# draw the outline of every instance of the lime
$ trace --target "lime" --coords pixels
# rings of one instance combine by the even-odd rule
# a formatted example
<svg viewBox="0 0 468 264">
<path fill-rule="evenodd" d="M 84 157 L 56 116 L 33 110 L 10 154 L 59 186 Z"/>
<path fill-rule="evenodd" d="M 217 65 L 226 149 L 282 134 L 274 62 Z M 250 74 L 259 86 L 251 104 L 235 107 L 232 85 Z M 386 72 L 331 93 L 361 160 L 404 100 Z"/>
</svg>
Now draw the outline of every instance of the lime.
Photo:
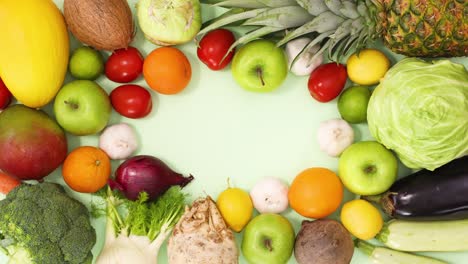
<svg viewBox="0 0 468 264">
<path fill-rule="evenodd" d="M 104 64 L 102 55 L 98 51 L 93 49 L 89 47 L 84 46 L 77 49 L 73 52 L 69 62 L 69 69 L 72 76 L 77 79 L 88 80 L 94 80 L 102 74 L 104 70 Z"/>
<path fill-rule="evenodd" d="M 338 100 L 338 109 L 341 116 L 347 122 L 355 124 L 358 123 L 366 122 L 367 118 L 367 109 L 369 101 L 371 94 L 370 90 L 366 87 L 362 86 L 355 86 L 347 88 L 343 91 Z"/>
<path fill-rule="evenodd" d="M 217 205 L 220 212 L 229 227 L 236 232 L 240 232 L 246 225 L 250 220 L 252 216 L 253 210 L 253 204 L 250 197 L 248 193 L 241 189 L 237 188 L 228 188 L 220 194 L 217 201 Z"/>
<path fill-rule="evenodd" d="M 348 58 L 347 65 L 347 71 L 349 79 L 356 84 L 361 85 L 373 85 L 379 83 L 380 79 L 385 75 L 390 66 L 390 62 L 386 55 L 380 51 L 375 49 L 365 49 L 357 53 L 353 54 Z"/>
</svg>

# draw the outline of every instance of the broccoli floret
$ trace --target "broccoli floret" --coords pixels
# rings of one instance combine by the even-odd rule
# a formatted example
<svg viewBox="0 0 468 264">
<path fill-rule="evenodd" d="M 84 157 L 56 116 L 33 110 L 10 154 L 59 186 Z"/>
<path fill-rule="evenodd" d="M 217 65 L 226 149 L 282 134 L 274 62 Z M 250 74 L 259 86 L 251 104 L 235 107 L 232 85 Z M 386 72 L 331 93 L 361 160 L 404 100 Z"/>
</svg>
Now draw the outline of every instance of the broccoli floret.
<svg viewBox="0 0 468 264">
<path fill-rule="evenodd" d="M 7 247 L 11 263 L 84 264 L 91 263 L 93 258 L 91 251 L 96 241 L 96 233 L 89 220 L 90 215 L 87 209 L 83 204 L 69 196 L 61 185 L 45 182 L 33 185 L 24 183 L 10 192 L 4 200 L 0 201 L 0 233 L 4 240 L 15 241 Z"/>
</svg>

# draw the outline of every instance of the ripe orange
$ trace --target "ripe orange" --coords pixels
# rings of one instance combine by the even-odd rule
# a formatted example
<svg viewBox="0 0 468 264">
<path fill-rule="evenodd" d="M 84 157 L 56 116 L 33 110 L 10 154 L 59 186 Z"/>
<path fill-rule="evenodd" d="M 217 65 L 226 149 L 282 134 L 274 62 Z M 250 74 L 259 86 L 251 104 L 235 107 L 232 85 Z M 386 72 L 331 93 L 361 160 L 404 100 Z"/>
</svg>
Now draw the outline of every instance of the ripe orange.
<svg viewBox="0 0 468 264">
<path fill-rule="evenodd" d="M 154 50 L 145 58 L 143 66 L 143 74 L 144 78 L 150 87 L 157 92 L 169 95 L 181 92 L 188 84 L 191 78 L 192 71 L 191 70 L 191 66 L 189 61 L 183 52 L 176 48 L 172 47 L 161 47 Z"/>
<path fill-rule="evenodd" d="M 109 158 L 105 152 L 98 148 L 90 146 L 82 146 L 73 150 L 66 158 L 62 167 L 62 174 L 65 181 L 70 188 L 78 192 L 87 193 L 94 193 L 106 185 L 111 173 L 111 166 Z"/>
<path fill-rule="evenodd" d="M 290 205 L 296 212 L 305 217 L 312 218 L 323 218 L 333 213 L 341 204 L 343 197 L 343 186 L 338 176 L 332 171 L 328 169 L 316 167 L 317 168 L 310 168 L 303 171 L 293 180 L 289 190 L 288 197 Z"/>
</svg>

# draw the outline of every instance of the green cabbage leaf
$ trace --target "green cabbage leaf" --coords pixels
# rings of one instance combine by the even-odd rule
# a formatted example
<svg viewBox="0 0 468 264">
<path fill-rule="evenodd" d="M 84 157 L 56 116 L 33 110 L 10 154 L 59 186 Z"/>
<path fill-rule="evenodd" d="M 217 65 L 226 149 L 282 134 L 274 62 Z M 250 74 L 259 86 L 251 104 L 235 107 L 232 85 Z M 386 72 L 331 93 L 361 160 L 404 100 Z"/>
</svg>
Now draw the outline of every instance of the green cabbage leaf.
<svg viewBox="0 0 468 264">
<path fill-rule="evenodd" d="M 376 140 L 395 152 L 403 164 L 409 168 L 433 170 L 457 158 L 468 154 L 468 73 L 464 66 L 445 59 L 432 62 L 428 62 L 415 58 L 405 58 L 393 66 L 386 74 L 374 91 L 369 102 L 367 113 L 370 132 Z"/>
</svg>

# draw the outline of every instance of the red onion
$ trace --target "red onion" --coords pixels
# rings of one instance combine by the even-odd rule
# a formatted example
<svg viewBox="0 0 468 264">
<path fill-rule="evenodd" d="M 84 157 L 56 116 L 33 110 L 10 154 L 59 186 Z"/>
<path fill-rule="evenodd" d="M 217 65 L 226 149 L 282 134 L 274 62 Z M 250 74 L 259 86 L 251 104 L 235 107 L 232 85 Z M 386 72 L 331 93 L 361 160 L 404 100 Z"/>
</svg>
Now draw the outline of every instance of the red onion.
<svg viewBox="0 0 468 264">
<path fill-rule="evenodd" d="M 113 189 L 119 189 L 129 200 L 134 200 L 138 199 L 139 193 L 144 191 L 149 195 L 149 199 L 152 200 L 160 196 L 172 186 L 177 185 L 184 187 L 195 178 L 191 175 L 186 177 L 170 169 L 164 162 L 157 158 L 149 155 L 138 155 L 128 159 L 118 167 L 115 173 L 115 180 L 109 179 L 109 186 Z"/>
</svg>

